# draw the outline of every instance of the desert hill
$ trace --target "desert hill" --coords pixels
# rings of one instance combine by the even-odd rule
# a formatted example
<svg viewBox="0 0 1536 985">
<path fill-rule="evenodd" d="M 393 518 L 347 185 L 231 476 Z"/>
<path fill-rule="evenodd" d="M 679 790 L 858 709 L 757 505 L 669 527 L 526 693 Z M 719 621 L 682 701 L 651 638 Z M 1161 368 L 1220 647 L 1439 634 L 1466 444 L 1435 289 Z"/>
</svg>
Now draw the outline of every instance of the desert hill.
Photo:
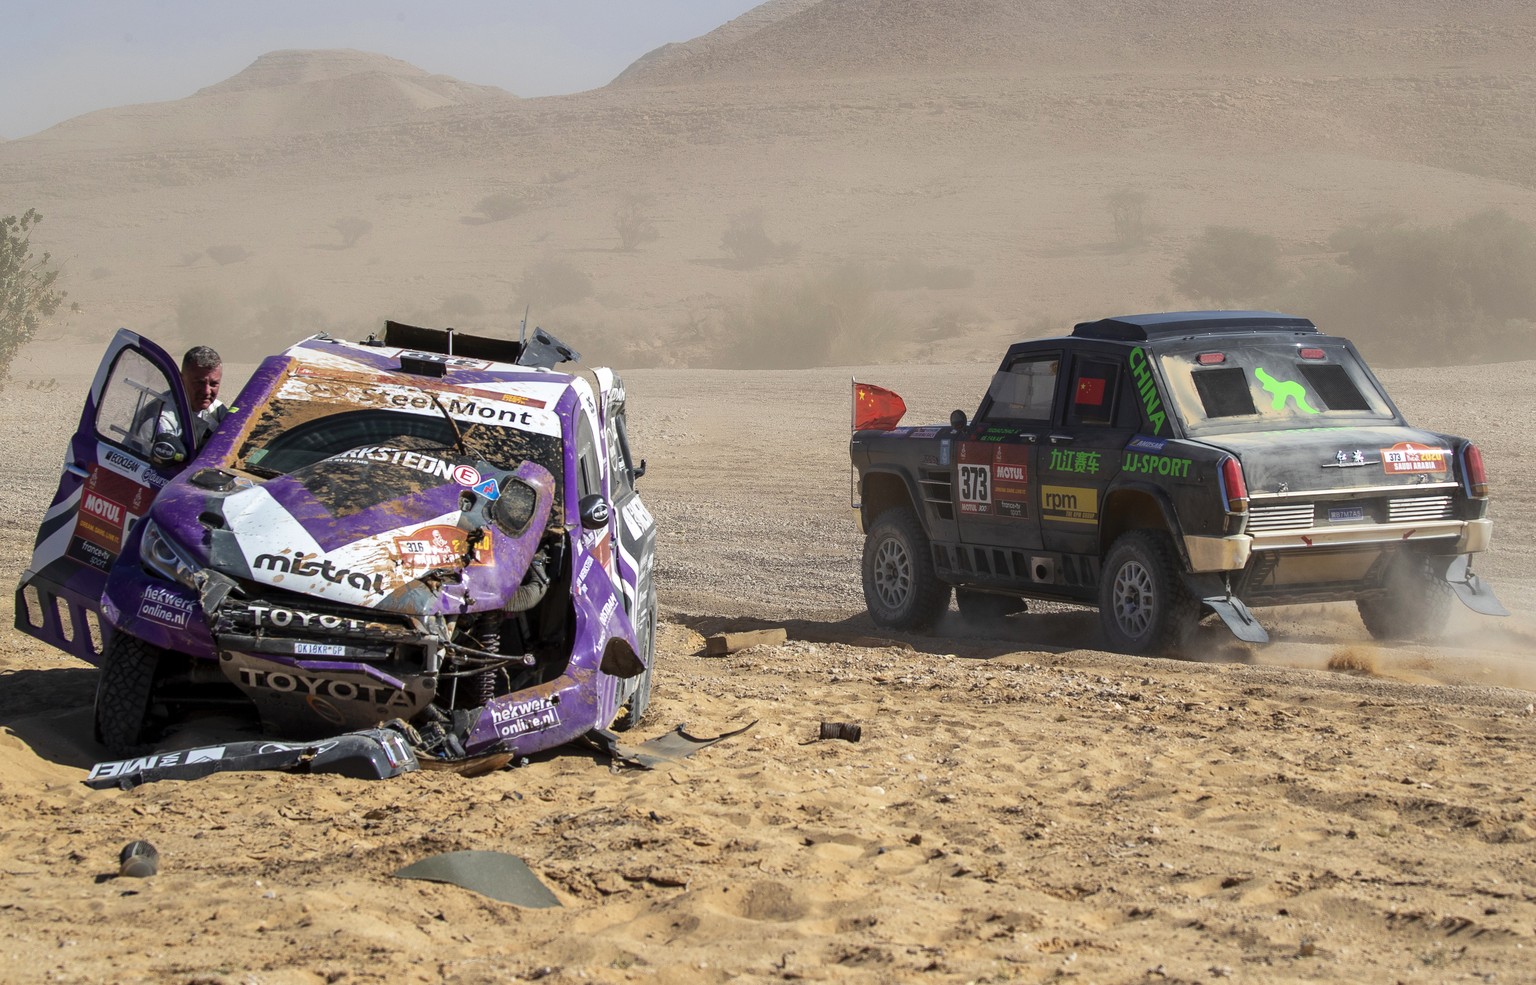
<svg viewBox="0 0 1536 985">
<path fill-rule="evenodd" d="M 966 74 L 980 71 L 1034 74 L 1043 71 L 1106 72 L 1184 71 L 1196 63 L 1203 70 L 1255 71 L 1326 65 L 1349 73 L 1399 68 L 1408 62 L 1462 67 L 1520 59 L 1536 42 L 1536 22 L 1529 5 L 1512 0 L 1390 2 L 1378 0 L 1342 5 L 1323 0 L 1293 0 L 1278 4 L 1201 0 L 1155 3 L 1132 0 L 975 0 L 938 4 L 907 0 L 783 0 L 765 5 L 688 44 L 671 46 L 637 61 L 614 81 L 620 85 L 674 85 L 700 81 L 727 82 L 882 75 Z"/>
<path fill-rule="evenodd" d="M 220 140 L 250 142 L 319 131 L 349 129 L 411 119 L 447 107 L 512 103 L 516 97 L 496 87 L 470 84 L 446 76 L 432 75 L 403 61 L 378 54 L 349 50 L 287 50 L 266 53 L 237 75 L 201 89 L 184 99 L 97 111 L 64 122 L 36 136 L 36 141 L 107 144 L 119 149 L 141 146 L 161 147 Z"/>
<path fill-rule="evenodd" d="M 1210 225 L 1240 227 L 1276 239 L 1288 275 L 1335 262 L 1327 242 L 1337 229 L 1384 213 L 1436 228 L 1491 208 L 1536 224 L 1536 77 L 1526 56 L 1536 15 L 1517 2 L 1326 5 L 1310 0 L 1249 7 L 1198 0 L 1165 3 L 919 4 L 886 0 L 773 0 L 704 36 L 647 54 L 604 90 L 525 100 L 364 52 L 274 52 L 232 77 L 172 102 L 99 111 L 0 147 L 0 197 L 46 215 L 36 241 L 66 263 L 67 288 L 84 309 L 65 330 L 91 339 L 122 323 L 171 342 L 211 339 L 252 355 L 317 329 L 364 335 L 387 315 L 484 331 L 508 331 L 526 311 L 593 358 L 633 365 L 780 365 L 786 358 L 832 364 L 924 358 L 938 344 L 948 358 L 990 360 L 1003 341 L 1113 312 L 1198 306 L 1169 280 L 1192 240 Z M 1142 204 L 1141 235 L 1121 239 L 1107 202 L 1127 193 Z M 626 207 L 653 233 L 624 248 L 615 218 Z M 730 224 L 743 221 L 759 248 L 749 256 L 726 245 Z M 1502 348 L 1475 342 L 1457 350 L 1481 359 Z"/>
</svg>

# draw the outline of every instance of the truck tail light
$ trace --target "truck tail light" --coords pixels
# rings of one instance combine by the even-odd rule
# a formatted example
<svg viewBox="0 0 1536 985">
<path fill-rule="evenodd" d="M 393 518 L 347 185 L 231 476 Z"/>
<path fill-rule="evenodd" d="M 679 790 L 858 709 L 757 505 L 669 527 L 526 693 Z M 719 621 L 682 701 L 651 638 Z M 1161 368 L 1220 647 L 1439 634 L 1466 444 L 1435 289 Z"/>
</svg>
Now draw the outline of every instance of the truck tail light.
<svg viewBox="0 0 1536 985">
<path fill-rule="evenodd" d="M 1472 443 L 1466 443 L 1461 452 L 1463 478 L 1467 487 L 1469 496 L 1475 499 L 1485 499 L 1489 496 L 1486 471 L 1481 451 Z"/>
<path fill-rule="evenodd" d="M 1244 475 L 1240 463 L 1236 458 L 1228 456 L 1221 461 L 1220 474 L 1222 493 L 1229 513 L 1246 513 L 1250 504 Z"/>
</svg>

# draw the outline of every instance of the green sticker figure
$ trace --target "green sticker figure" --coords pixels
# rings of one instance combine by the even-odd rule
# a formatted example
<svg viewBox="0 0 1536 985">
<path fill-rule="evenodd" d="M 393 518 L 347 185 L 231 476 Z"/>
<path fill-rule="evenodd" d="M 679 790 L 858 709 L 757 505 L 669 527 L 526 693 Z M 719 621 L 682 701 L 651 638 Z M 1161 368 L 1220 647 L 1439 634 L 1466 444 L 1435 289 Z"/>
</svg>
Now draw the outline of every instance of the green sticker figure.
<svg viewBox="0 0 1536 985">
<path fill-rule="evenodd" d="M 1300 383 L 1293 381 L 1278 381 L 1262 368 L 1256 368 L 1255 373 L 1265 390 L 1272 395 L 1272 409 L 1279 410 L 1284 409 L 1287 399 L 1294 399 L 1298 409 L 1307 414 L 1316 414 L 1320 411 L 1312 407 L 1306 402 L 1306 391 Z"/>
</svg>

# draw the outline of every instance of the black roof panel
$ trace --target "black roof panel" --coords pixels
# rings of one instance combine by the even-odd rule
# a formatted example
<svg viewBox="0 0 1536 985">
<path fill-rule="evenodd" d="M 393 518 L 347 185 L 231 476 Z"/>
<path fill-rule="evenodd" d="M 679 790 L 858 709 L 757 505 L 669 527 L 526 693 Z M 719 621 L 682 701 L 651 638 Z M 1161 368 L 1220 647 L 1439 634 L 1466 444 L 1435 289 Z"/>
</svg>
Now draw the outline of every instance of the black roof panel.
<svg viewBox="0 0 1536 985">
<path fill-rule="evenodd" d="M 1268 311 L 1246 311 L 1215 310 L 1158 313 L 1120 316 L 1076 324 L 1072 333 L 1073 337 L 1123 341 L 1146 341 L 1204 334 L 1224 334 L 1249 331 L 1272 331 L 1317 334 L 1318 330 L 1310 319 Z"/>
</svg>

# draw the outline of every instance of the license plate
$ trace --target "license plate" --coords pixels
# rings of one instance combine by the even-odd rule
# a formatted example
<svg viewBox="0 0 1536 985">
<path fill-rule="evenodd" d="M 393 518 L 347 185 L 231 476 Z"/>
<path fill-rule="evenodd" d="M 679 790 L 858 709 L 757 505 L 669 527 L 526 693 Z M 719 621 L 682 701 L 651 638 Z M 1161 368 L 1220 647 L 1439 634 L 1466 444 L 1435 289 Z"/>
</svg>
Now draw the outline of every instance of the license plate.
<svg viewBox="0 0 1536 985">
<path fill-rule="evenodd" d="M 1364 507 L 1360 506 L 1349 506 L 1347 507 L 1330 507 L 1328 513 L 1328 518 L 1330 523 L 1361 521 L 1365 519 Z"/>
<path fill-rule="evenodd" d="M 309 643 L 296 643 L 294 647 L 294 655 L 321 656 L 344 656 L 347 648 L 341 645 Z"/>
</svg>

